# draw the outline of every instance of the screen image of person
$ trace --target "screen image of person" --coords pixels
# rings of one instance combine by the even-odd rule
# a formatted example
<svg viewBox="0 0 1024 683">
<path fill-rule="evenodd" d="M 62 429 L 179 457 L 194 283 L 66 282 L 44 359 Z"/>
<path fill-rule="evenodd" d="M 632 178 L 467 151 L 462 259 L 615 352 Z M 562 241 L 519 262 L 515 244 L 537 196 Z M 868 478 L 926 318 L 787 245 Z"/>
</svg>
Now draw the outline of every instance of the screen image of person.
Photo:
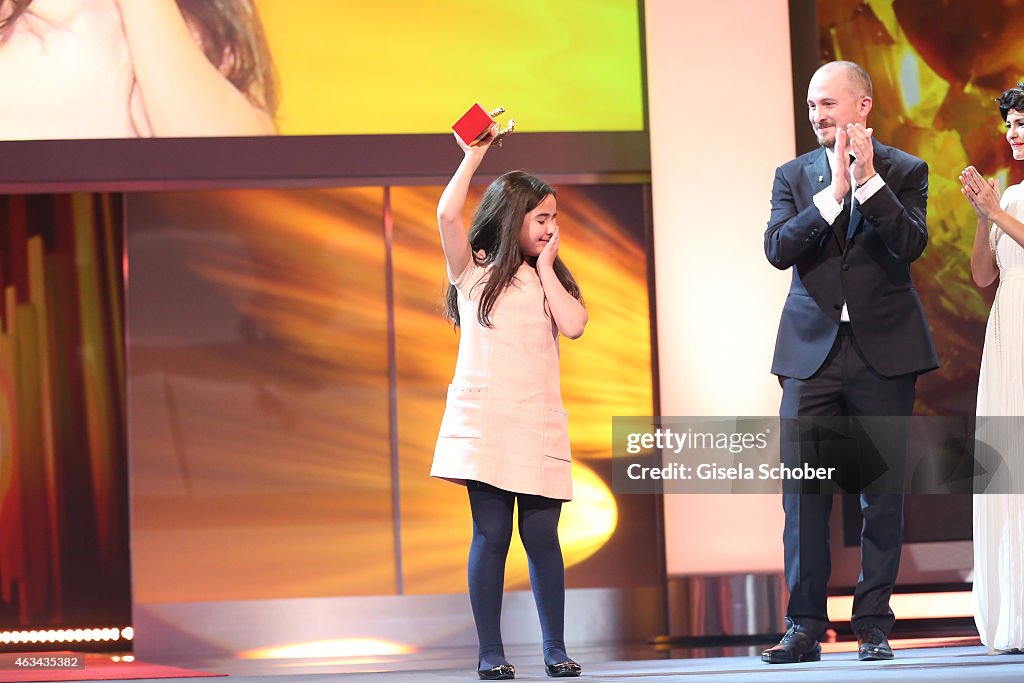
<svg viewBox="0 0 1024 683">
<path fill-rule="evenodd" d="M 0 69 L 5 75 L 4 97 L 0 101 L 0 140 L 166 137 L 249 136 L 275 134 L 276 87 L 271 59 L 253 0 L 0 0 Z"/>
</svg>

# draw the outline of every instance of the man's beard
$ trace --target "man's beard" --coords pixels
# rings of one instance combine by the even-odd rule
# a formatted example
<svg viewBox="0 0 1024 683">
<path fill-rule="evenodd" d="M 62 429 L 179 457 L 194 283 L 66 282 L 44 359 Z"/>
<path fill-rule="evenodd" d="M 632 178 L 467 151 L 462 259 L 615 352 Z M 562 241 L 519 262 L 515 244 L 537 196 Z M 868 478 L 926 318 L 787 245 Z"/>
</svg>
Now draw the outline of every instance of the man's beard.
<svg viewBox="0 0 1024 683">
<path fill-rule="evenodd" d="M 815 127 L 814 132 L 819 145 L 830 150 L 834 150 L 835 146 L 836 136 L 834 132 L 830 141 Z"/>
</svg>

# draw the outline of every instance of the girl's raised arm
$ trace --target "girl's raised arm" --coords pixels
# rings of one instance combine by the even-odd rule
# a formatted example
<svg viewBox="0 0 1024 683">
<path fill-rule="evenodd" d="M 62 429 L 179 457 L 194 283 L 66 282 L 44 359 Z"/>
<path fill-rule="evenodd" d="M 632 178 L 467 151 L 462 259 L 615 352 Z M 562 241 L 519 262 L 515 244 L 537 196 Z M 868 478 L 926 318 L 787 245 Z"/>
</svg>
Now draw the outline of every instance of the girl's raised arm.
<svg viewBox="0 0 1024 683">
<path fill-rule="evenodd" d="M 488 135 L 475 146 L 466 145 L 457 134 L 455 138 L 464 153 L 464 158 L 443 192 L 437 206 L 437 216 L 442 246 L 445 256 L 449 273 L 453 279 L 458 277 L 468 265 L 472 257 L 472 251 L 462 217 L 470 183 L 473 176 L 483 159 L 498 130 L 498 124 L 495 124 Z"/>
</svg>

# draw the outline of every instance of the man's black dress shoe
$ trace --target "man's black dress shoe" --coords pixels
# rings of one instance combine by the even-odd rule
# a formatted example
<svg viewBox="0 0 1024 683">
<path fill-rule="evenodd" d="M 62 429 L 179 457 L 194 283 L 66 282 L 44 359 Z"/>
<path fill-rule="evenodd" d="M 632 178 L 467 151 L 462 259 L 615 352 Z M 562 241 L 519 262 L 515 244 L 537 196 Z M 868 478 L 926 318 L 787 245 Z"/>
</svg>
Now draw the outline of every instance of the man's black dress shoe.
<svg viewBox="0 0 1024 683">
<path fill-rule="evenodd" d="M 515 669 L 513 665 L 509 664 L 502 664 L 486 669 L 478 669 L 479 678 L 483 680 L 509 680 L 515 678 Z"/>
<path fill-rule="evenodd" d="M 546 664 L 546 675 L 549 677 L 577 677 L 581 675 L 582 669 L 579 664 L 572 660 L 568 660 L 554 664 Z"/>
<path fill-rule="evenodd" d="M 820 660 L 821 650 L 818 640 L 806 633 L 799 631 L 797 626 L 791 626 L 778 644 L 764 651 L 761 656 L 762 661 L 771 664 L 777 664 L 807 662 L 815 662 Z"/>
<path fill-rule="evenodd" d="M 870 627 L 859 633 L 859 648 L 858 660 L 862 661 L 889 660 L 894 659 L 894 653 L 890 646 L 884 633 L 878 627 Z"/>
</svg>

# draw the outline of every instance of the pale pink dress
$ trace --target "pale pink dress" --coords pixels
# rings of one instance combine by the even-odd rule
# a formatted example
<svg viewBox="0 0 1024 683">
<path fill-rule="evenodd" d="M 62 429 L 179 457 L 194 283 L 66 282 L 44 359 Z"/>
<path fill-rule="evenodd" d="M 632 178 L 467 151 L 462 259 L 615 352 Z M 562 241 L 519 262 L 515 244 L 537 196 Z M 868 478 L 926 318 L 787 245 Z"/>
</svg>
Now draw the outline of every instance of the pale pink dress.
<svg viewBox="0 0 1024 683">
<path fill-rule="evenodd" d="M 546 309 L 543 289 L 536 270 L 524 262 L 511 285 L 500 295 L 491 312 L 491 329 L 477 322 L 477 304 L 490 268 L 480 267 L 471 260 L 465 271 L 451 281 L 457 287 L 461 332 L 457 363 L 435 449 L 431 475 L 464 485 L 465 480 L 478 480 L 508 491 L 564 500 L 572 499 L 571 460 L 567 418 L 561 399 L 558 330 Z"/>
</svg>

